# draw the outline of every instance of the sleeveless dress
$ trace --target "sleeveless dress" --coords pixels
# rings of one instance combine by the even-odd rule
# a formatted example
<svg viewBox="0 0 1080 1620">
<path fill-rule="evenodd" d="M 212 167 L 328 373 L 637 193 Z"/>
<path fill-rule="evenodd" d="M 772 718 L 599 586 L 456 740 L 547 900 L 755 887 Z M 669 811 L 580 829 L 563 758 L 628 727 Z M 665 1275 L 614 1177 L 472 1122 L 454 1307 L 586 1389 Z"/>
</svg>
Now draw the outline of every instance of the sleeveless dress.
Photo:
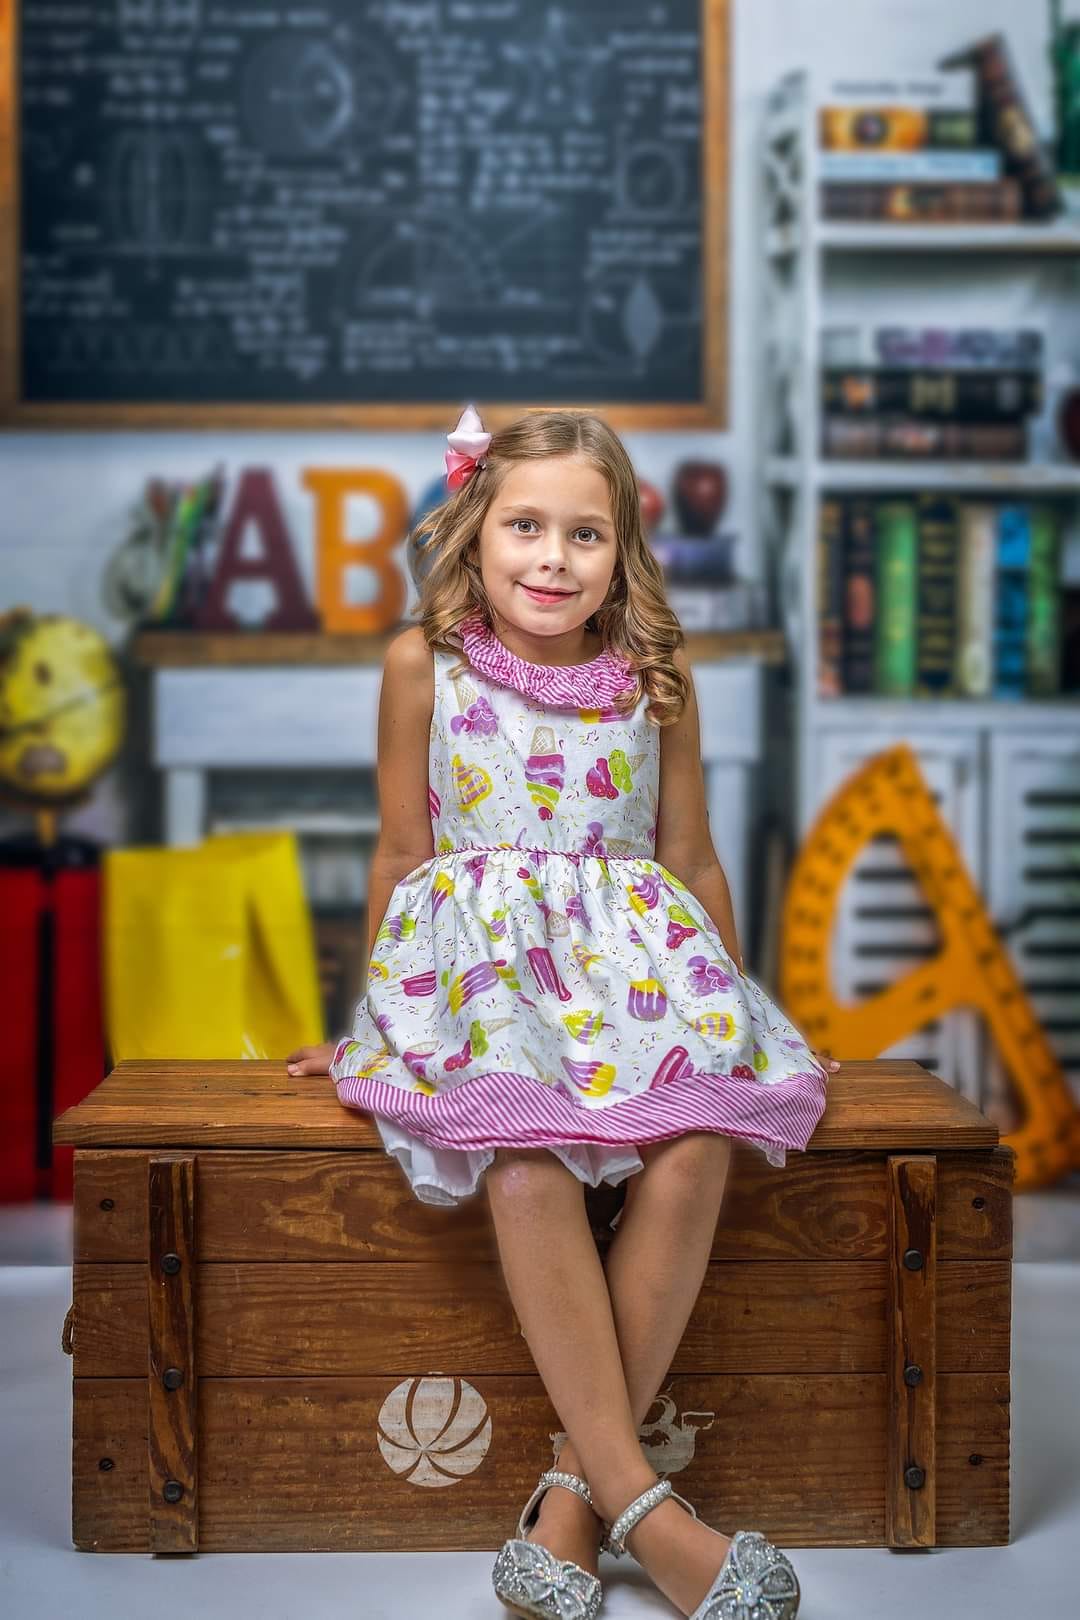
<svg viewBox="0 0 1080 1620">
<path fill-rule="evenodd" d="M 498 1146 L 546 1147 L 586 1184 L 616 1184 L 644 1167 L 635 1144 L 709 1130 L 745 1139 L 781 1168 L 788 1148 L 804 1150 L 825 1108 L 827 1074 L 782 1012 L 728 954 L 707 912 L 679 877 L 654 860 L 661 731 L 645 719 L 646 694 L 629 716 L 616 713 L 611 701 L 633 678 L 621 657 L 608 650 L 586 664 L 558 667 L 530 663 L 511 653 L 481 618 L 459 625 L 468 668 L 455 653 L 435 649 L 428 791 L 435 855 L 397 882 L 378 931 L 351 1034 L 338 1042 L 329 1071 L 341 1103 L 368 1112 L 419 1200 L 451 1205 L 475 1191 Z"/>
</svg>

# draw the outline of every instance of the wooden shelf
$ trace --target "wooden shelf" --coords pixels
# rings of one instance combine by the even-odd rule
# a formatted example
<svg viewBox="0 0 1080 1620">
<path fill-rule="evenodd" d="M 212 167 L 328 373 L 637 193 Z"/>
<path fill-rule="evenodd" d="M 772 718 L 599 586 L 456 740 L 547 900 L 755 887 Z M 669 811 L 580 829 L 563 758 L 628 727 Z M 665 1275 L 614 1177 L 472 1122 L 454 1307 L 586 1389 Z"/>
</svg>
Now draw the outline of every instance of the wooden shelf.
<svg viewBox="0 0 1080 1620">
<path fill-rule="evenodd" d="M 935 732 L 970 727 L 1026 730 L 1034 726 L 1073 725 L 1080 712 L 1080 692 L 1045 698 L 999 699 L 951 697 L 936 698 L 884 697 L 876 694 L 844 695 L 834 698 L 814 697 L 814 707 L 822 728 L 854 729 L 861 732 L 901 730 L 905 733 L 931 727 Z"/>
<path fill-rule="evenodd" d="M 1072 495 L 1080 494 L 1080 463 L 961 462 L 932 459 L 834 460 L 818 458 L 810 462 L 805 477 L 813 487 L 858 490 L 956 489 L 989 492 L 998 491 Z M 803 467 L 795 457 L 769 457 L 766 470 L 768 483 L 782 487 L 797 487 L 803 482 Z"/>
<path fill-rule="evenodd" d="M 132 644 L 133 657 L 140 666 L 155 668 L 212 668 L 287 664 L 317 666 L 354 665 L 381 666 L 389 643 L 400 633 L 400 628 L 387 633 L 364 635 L 333 635 L 320 632 L 239 632 L 207 634 L 180 630 L 145 630 L 135 633 Z M 694 663 L 750 657 L 774 666 L 787 662 L 786 637 L 780 628 L 713 632 L 686 632 L 687 654 Z"/>
<path fill-rule="evenodd" d="M 858 252 L 981 253 L 1027 254 L 1057 256 L 1080 255 L 1080 224 L 1070 220 L 1046 225 L 1034 223 L 969 225 L 959 224 L 921 225 L 917 224 L 819 222 L 812 228 L 810 244 L 828 253 Z M 767 236 L 767 251 L 772 258 L 785 258 L 798 252 L 803 244 L 799 224 L 774 227 Z"/>
</svg>

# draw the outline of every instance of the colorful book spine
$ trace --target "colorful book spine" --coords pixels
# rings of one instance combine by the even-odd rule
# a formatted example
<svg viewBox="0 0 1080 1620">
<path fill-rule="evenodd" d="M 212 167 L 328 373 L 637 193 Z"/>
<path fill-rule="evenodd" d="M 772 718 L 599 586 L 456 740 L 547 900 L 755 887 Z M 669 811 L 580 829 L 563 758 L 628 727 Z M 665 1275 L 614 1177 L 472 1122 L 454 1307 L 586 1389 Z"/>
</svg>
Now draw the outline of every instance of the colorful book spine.
<svg viewBox="0 0 1080 1620">
<path fill-rule="evenodd" d="M 982 149 L 943 151 L 928 148 L 923 150 L 869 150 L 824 152 L 820 159 L 820 174 L 823 181 L 840 183 L 861 182 L 915 183 L 922 182 L 949 183 L 973 183 L 999 180 L 1002 174 L 1002 155 L 997 149 Z"/>
<path fill-rule="evenodd" d="M 959 539 L 955 679 L 956 689 L 961 696 L 984 698 L 990 695 L 992 680 L 997 523 L 996 508 L 991 503 L 967 502 L 961 506 Z"/>
<path fill-rule="evenodd" d="M 844 534 L 844 617 L 842 647 L 842 690 L 852 694 L 868 694 L 874 692 L 875 596 L 875 549 L 876 517 L 874 500 L 864 498 L 853 498 L 848 501 Z"/>
<path fill-rule="evenodd" d="M 958 521 L 958 503 L 952 498 L 932 495 L 920 497 L 917 503 L 918 542 L 917 599 L 917 641 L 915 689 L 919 695 L 942 696 L 952 693 L 956 628 Z"/>
<path fill-rule="evenodd" d="M 875 645 L 875 690 L 883 696 L 910 696 L 914 689 L 916 666 L 916 620 L 918 552 L 918 528 L 914 506 L 905 500 L 879 503 L 877 517 L 877 567 L 875 579 L 877 610 Z"/>
<path fill-rule="evenodd" d="M 1042 372 L 1044 346 L 1042 330 L 1034 328 L 920 328 L 886 327 L 875 330 L 873 362 L 892 369 L 917 368 L 961 370 L 1005 369 Z"/>
<path fill-rule="evenodd" d="M 993 694 L 995 698 L 1010 699 L 1022 698 L 1026 693 L 1027 675 L 1028 576 L 1032 533 L 1028 506 L 1008 504 L 998 508 L 993 671 Z"/>
<path fill-rule="evenodd" d="M 1016 73 L 1005 36 L 997 32 L 943 62 L 942 68 L 972 66 L 978 78 L 981 139 L 1002 149 L 1007 170 L 1018 178 L 1021 187 L 1025 214 L 1035 218 L 1050 218 L 1059 211 L 1061 204 L 1052 163 L 1037 134 Z"/>
<path fill-rule="evenodd" d="M 824 458 L 857 459 L 959 459 L 1005 461 L 1025 460 L 1027 455 L 1027 423 L 979 423 L 931 421 L 908 416 L 866 419 L 855 417 L 829 415 L 822 418 L 822 454 Z"/>
<path fill-rule="evenodd" d="M 825 152 L 858 152 L 870 150 L 884 152 L 915 152 L 927 150 L 961 150 L 974 147 L 978 131 L 977 115 L 973 108 L 919 107 L 908 105 L 888 105 L 845 107 L 832 105 L 821 108 L 819 118 L 819 143 Z"/>
<path fill-rule="evenodd" d="M 848 368 L 823 371 L 821 395 L 823 411 L 847 414 L 904 413 L 972 422 L 1014 422 L 1039 411 L 1042 404 L 1042 378 L 1035 372 L 987 369 L 978 371 Z"/>
<path fill-rule="evenodd" d="M 828 698 L 839 696 L 842 691 L 843 587 L 844 502 L 837 497 L 822 499 L 819 507 L 817 552 L 818 622 L 818 696 Z"/>
<path fill-rule="evenodd" d="M 961 67 L 914 75 L 841 75 L 824 84 L 821 99 L 824 105 L 848 108 L 887 107 L 940 108 L 974 110 L 977 104 L 977 82 L 975 72 L 969 64 Z"/>
<path fill-rule="evenodd" d="M 1060 527 L 1055 509 L 1046 503 L 1037 503 L 1030 510 L 1031 528 L 1027 640 L 1027 690 L 1030 696 L 1045 697 L 1060 693 L 1062 657 L 1060 565 Z"/>
<path fill-rule="evenodd" d="M 820 212 L 825 221 L 876 222 L 919 224 L 982 223 L 1016 222 L 1021 216 L 1021 188 L 1015 179 L 1004 178 L 1000 180 L 965 184 L 957 183 L 821 182 L 820 187 Z"/>
</svg>

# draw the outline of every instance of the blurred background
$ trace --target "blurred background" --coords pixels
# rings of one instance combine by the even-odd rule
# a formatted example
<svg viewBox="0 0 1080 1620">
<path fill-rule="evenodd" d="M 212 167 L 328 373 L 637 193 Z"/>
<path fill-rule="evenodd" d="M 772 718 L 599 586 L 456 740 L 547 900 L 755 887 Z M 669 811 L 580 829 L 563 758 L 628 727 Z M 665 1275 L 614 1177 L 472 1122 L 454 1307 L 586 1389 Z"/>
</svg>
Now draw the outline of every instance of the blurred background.
<svg viewBox="0 0 1080 1620">
<path fill-rule="evenodd" d="M 442 496 L 444 437 L 470 400 L 493 428 L 529 405 L 596 407 L 622 433 L 641 480 L 644 515 L 695 665 L 711 823 L 751 972 L 836 1056 L 915 1058 L 1025 1144 L 1017 1165 L 1016 1258 L 1080 1258 L 1080 52 L 1080 5 L 991 0 L 660 0 L 620 6 L 342 2 L 294 11 L 164 0 L 63 7 L 27 0 L 1 26 L 4 258 L 0 281 L 0 946 L 7 1046 L 0 1100 L 0 1262 L 70 1263 L 71 1149 L 52 1149 L 50 1124 L 125 1057 L 269 1057 L 346 1031 L 365 976 L 367 862 L 380 824 L 373 765 L 379 674 L 387 642 L 410 621 L 425 563 L 404 536 Z"/>
</svg>

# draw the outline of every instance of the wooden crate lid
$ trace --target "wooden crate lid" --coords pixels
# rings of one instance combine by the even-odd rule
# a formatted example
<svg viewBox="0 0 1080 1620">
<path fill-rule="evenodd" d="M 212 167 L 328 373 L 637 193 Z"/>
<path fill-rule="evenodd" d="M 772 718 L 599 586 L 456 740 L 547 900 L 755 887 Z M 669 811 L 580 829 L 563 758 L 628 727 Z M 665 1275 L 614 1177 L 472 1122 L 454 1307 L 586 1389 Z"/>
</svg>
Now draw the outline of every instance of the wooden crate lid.
<svg viewBox="0 0 1080 1620">
<path fill-rule="evenodd" d="M 371 1117 L 340 1104 L 329 1076 L 291 1078 L 280 1061 L 146 1060 L 123 1061 L 83 1101 L 62 1113 L 53 1124 L 53 1144 L 80 1147 L 204 1147 L 274 1149 L 382 1149 L 382 1144 Z M 950 1086 L 913 1061 L 848 1061 L 830 1078 L 827 1107 L 808 1148 L 809 1152 L 849 1149 L 895 1150 L 990 1149 L 998 1145 L 999 1129 Z"/>
</svg>

